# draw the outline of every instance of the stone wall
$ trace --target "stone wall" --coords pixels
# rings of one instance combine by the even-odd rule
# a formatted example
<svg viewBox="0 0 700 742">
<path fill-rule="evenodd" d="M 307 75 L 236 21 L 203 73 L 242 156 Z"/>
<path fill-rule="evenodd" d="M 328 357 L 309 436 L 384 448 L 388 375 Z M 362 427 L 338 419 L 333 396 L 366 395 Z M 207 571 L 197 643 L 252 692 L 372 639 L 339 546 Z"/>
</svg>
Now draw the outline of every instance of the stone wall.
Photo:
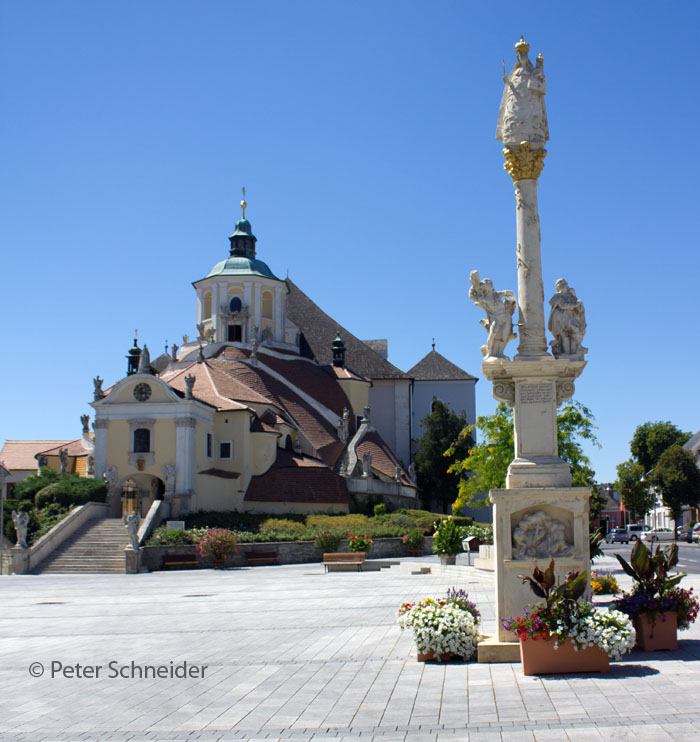
<svg viewBox="0 0 700 742">
<path fill-rule="evenodd" d="M 239 543 L 238 553 L 226 561 L 225 567 L 237 567 L 248 566 L 244 553 L 252 551 L 264 552 L 273 550 L 277 552 L 278 564 L 320 563 L 322 558 L 322 553 L 311 540 L 302 542 Z M 141 566 L 151 571 L 163 570 L 163 564 L 167 557 L 187 555 L 196 556 L 199 568 L 209 568 L 213 566 L 212 561 L 199 557 L 195 546 L 186 545 L 182 546 L 150 546 L 141 548 Z M 400 558 L 409 556 L 399 537 L 394 538 L 383 538 L 375 540 L 368 555 L 368 559 L 381 558 Z M 432 537 L 427 537 L 421 554 L 428 555 L 432 553 Z M 338 552 L 349 552 L 347 538 L 340 542 Z"/>
</svg>

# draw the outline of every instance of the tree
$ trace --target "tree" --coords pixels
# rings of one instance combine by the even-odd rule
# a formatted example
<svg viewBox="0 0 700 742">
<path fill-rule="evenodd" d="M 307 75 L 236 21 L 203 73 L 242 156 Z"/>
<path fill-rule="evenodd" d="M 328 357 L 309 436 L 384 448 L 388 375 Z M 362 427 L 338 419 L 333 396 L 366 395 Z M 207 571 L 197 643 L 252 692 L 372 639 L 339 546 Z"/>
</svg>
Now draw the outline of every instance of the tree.
<svg viewBox="0 0 700 742">
<path fill-rule="evenodd" d="M 675 444 L 665 450 L 660 456 L 649 478 L 651 485 L 660 491 L 664 505 L 670 510 L 675 526 L 681 517 L 683 506 L 697 506 L 700 502 L 700 472 L 691 453 L 683 449 L 681 445 Z"/>
<path fill-rule="evenodd" d="M 473 446 L 465 459 L 457 460 L 450 469 L 461 476 L 458 498 L 453 505 L 453 512 L 458 513 L 462 508 L 471 504 L 484 504 L 485 500 L 474 500 L 478 494 L 486 493 L 491 489 L 501 489 L 505 487 L 505 481 L 508 467 L 514 457 L 513 412 L 503 403 L 499 403 L 494 414 L 490 416 L 480 416 L 471 430 L 478 429 L 480 442 Z M 598 446 L 593 416 L 590 410 L 579 402 L 573 401 L 560 409 L 557 415 L 559 455 L 571 468 L 573 486 L 592 486 L 594 479 L 594 472 L 580 442 L 584 439 Z"/>
<path fill-rule="evenodd" d="M 451 472 L 451 468 L 456 460 L 466 457 L 473 442 L 468 430 L 466 415 L 456 413 L 446 404 L 434 397 L 431 412 L 422 419 L 425 432 L 418 442 L 419 447 L 414 458 L 417 476 L 417 483 L 419 495 L 426 506 L 429 500 L 439 500 L 445 513 L 457 496 L 459 478 L 457 474 Z"/>
<path fill-rule="evenodd" d="M 682 445 L 690 439 L 691 433 L 684 432 L 669 421 L 645 422 L 636 428 L 630 443 L 630 449 L 633 456 L 642 467 L 645 473 L 650 472 L 655 466 L 663 452 L 675 444 Z"/>
<path fill-rule="evenodd" d="M 614 485 L 615 489 L 619 492 L 624 506 L 631 514 L 632 520 L 638 520 L 648 513 L 655 503 L 655 496 L 650 490 L 648 484 L 644 479 L 645 469 L 639 462 L 630 459 L 617 466 L 617 478 Z"/>
</svg>

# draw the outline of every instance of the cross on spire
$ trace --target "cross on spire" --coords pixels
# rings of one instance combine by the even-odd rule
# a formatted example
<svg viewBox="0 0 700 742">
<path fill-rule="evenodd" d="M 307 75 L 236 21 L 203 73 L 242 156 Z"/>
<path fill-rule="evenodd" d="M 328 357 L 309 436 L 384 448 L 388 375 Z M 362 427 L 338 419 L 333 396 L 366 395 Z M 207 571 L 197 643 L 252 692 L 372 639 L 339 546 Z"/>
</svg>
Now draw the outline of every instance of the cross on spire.
<svg viewBox="0 0 700 742">
<path fill-rule="evenodd" d="M 242 210 L 242 218 L 245 219 L 245 210 L 247 206 L 247 203 L 245 199 L 246 193 L 245 187 L 242 187 L 242 199 L 240 203 Z"/>
</svg>

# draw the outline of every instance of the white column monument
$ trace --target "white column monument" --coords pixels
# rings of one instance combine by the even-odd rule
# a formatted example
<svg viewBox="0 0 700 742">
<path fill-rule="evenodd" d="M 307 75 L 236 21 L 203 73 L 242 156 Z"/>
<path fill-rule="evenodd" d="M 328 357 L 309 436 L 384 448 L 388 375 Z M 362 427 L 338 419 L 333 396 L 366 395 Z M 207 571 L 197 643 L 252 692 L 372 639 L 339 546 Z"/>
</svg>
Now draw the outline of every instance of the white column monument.
<svg viewBox="0 0 700 742">
<path fill-rule="evenodd" d="M 499 618 L 518 616 L 535 598 L 518 575 L 531 574 L 535 564 L 545 567 L 553 556 L 559 577 L 571 570 L 589 569 L 588 508 L 589 487 L 572 488 L 570 468 L 558 455 L 556 412 L 559 405 L 573 396 L 574 382 L 586 364 L 581 343 L 585 329 L 584 307 L 563 279 L 557 280 L 548 326 L 554 337 L 548 352 L 545 330 L 537 188 L 546 153 L 544 146 L 549 137 L 544 97 L 546 91 L 542 55 L 533 66 L 528 57 L 529 46 L 522 38 L 516 45 L 516 65 L 505 80 L 496 138 L 503 143 L 504 167 L 514 182 L 517 232 L 517 300 L 512 291 L 495 291 L 490 279 L 481 280 L 477 271 L 472 271 L 470 297 L 488 316 L 481 321 L 488 334 L 486 345 L 482 346 L 484 375 L 493 383 L 493 396 L 514 409 L 515 457 L 509 467 L 504 490 L 491 490 L 490 499 L 493 504 L 497 613 Z M 499 624 L 498 642 L 479 650 L 480 661 L 512 661 L 515 637 L 504 630 Z M 511 318 L 518 304 L 518 351 L 512 361 L 504 353 L 507 343 L 516 337 Z"/>
</svg>

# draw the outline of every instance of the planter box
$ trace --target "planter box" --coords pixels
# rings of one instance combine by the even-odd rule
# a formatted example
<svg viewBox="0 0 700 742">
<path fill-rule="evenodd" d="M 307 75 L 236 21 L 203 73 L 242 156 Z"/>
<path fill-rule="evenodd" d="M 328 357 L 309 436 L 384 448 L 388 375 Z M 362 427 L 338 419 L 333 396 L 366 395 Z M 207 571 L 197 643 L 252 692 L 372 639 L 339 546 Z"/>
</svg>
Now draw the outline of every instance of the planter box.
<svg viewBox="0 0 700 742">
<path fill-rule="evenodd" d="M 662 614 L 658 614 L 654 617 L 648 614 L 643 614 L 633 619 L 633 624 L 636 631 L 636 646 L 645 651 L 674 650 L 678 649 L 677 636 L 677 612 L 667 612 Z"/>
<path fill-rule="evenodd" d="M 609 656 L 604 651 L 597 647 L 589 647 L 577 651 L 571 639 L 559 644 L 558 649 L 554 650 L 554 640 L 531 639 L 525 640 L 520 639 L 520 646 L 521 659 L 523 674 L 528 675 L 550 674 L 554 673 L 609 672 Z"/>
<path fill-rule="evenodd" d="M 453 655 L 450 653 L 446 653 L 442 655 L 436 655 L 435 650 L 430 649 L 424 653 L 417 650 L 417 660 L 420 662 L 447 662 L 453 660 Z"/>
<path fill-rule="evenodd" d="M 439 557 L 441 565 L 445 566 L 448 565 L 456 565 L 456 555 L 451 555 L 453 556 L 441 554 Z"/>
</svg>

